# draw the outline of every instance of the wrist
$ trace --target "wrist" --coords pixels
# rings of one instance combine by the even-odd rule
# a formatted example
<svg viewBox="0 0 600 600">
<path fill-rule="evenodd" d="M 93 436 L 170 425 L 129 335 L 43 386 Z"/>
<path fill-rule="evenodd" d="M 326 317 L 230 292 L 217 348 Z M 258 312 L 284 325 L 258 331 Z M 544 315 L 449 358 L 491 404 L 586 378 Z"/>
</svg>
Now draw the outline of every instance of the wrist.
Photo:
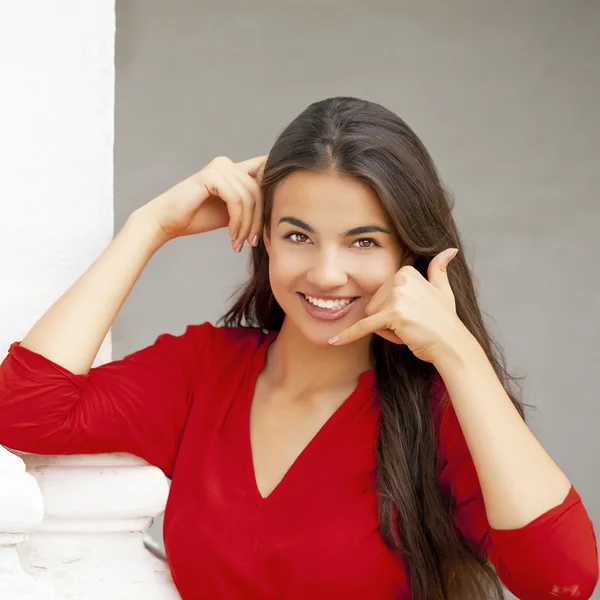
<svg viewBox="0 0 600 600">
<path fill-rule="evenodd" d="M 438 371 L 449 370 L 447 369 L 455 370 L 458 368 L 465 368 L 475 360 L 485 354 L 480 344 L 467 328 L 463 325 L 459 330 L 437 355 L 434 365 Z"/>
<path fill-rule="evenodd" d="M 147 241 L 152 251 L 154 252 L 161 248 L 171 238 L 165 234 L 158 221 L 153 214 L 151 208 L 151 204 L 146 204 L 131 213 L 126 222 L 125 226 L 136 231 L 141 237 Z"/>
</svg>

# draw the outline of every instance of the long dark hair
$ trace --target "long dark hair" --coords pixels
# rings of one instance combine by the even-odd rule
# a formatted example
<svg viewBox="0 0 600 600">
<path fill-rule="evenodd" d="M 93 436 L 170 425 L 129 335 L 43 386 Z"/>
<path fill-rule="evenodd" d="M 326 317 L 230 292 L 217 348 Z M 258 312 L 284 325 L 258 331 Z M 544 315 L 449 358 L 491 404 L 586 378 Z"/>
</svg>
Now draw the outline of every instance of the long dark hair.
<svg viewBox="0 0 600 600">
<path fill-rule="evenodd" d="M 414 132 L 396 115 L 378 104 L 348 97 L 336 97 L 311 104 L 283 130 L 269 154 L 263 178 L 264 216 L 268 236 L 275 188 L 282 179 L 297 169 L 324 172 L 331 170 L 354 177 L 366 184 L 376 193 L 403 247 L 415 257 L 414 267 L 426 277 L 428 265 L 433 257 L 449 247 L 459 248 L 459 253 L 449 266 L 448 273 L 455 296 L 458 316 L 481 345 L 517 409 L 523 418 L 523 406 L 510 389 L 516 381 L 505 369 L 502 353 L 487 332 L 478 303 L 472 276 L 462 251 L 461 239 L 452 215 L 453 203 L 441 182 L 430 155 Z M 495 571 L 482 550 L 474 548 L 461 537 L 452 521 L 453 507 L 440 492 L 436 439 L 431 407 L 434 366 L 416 358 L 406 346 L 394 344 L 374 335 L 371 350 L 375 366 L 377 391 L 381 406 L 377 450 L 377 485 L 380 531 L 386 544 L 407 560 L 413 598 L 424 600 L 459 600 L 503 597 L 501 585 Z M 280 330 L 285 314 L 271 293 L 268 256 L 262 239 L 252 253 L 252 274 L 234 305 L 220 320 L 226 325 L 257 327 L 268 330 Z"/>
</svg>

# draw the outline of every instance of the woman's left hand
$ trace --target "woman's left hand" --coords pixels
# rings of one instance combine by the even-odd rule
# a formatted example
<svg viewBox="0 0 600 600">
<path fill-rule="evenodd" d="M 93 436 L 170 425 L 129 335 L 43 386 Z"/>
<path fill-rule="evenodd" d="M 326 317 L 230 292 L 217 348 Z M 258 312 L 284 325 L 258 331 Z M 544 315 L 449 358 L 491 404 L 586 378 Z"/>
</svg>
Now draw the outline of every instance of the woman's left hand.
<svg viewBox="0 0 600 600">
<path fill-rule="evenodd" d="M 425 279 L 413 266 L 404 266 L 374 294 L 365 309 L 367 316 L 328 341 L 336 346 L 349 343 L 368 335 L 374 333 L 394 343 L 405 344 L 419 359 L 433 363 L 446 351 L 450 348 L 458 336 L 463 336 L 469 332 L 457 316 L 455 298 L 450 285 L 447 273 L 447 266 L 456 255 L 456 249 L 448 248 L 432 259 L 428 268 L 428 279 Z"/>
</svg>

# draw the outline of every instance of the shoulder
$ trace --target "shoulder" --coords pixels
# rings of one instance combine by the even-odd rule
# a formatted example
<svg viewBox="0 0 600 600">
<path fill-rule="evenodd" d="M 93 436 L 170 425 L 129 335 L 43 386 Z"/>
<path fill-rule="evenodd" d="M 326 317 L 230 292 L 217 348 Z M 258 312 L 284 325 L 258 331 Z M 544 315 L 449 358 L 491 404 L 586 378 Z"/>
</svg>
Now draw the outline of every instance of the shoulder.
<svg viewBox="0 0 600 600">
<path fill-rule="evenodd" d="M 228 362 L 232 360 L 243 360 L 253 355 L 270 334 L 256 328 L 216 326 L 209 322 L 187 325 L 185 335 L 191 337 L 197 353 L 210 355 L 211 359 L 216 359 L 220 362 Z"/>
</svg>

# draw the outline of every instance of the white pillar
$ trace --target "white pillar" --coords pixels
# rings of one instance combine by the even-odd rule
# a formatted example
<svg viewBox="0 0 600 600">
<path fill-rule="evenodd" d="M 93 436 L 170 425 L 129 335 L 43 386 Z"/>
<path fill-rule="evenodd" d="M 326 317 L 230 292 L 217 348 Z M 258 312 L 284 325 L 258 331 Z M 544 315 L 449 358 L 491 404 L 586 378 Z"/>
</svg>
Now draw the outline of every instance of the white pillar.
<svg viewBox="0 0 600 600">
<path fill-rule="evenodd" d="M 115 16 L 113 0 L 22 0 L 18 2 L 3 2 L 0 11 L 0 177 L 0 356 L 4 356 L 11 342 L 22 338 L 35 322 L 64 291 L 85 271 L 111 240 L 113 233 L 114 49 Z M 110 337 L 99 352 L 98 363 L 110 359 Z"/>
<path fill-rule="evenodd" d="M 0 360 L 14 340 L 20 340 L 54 301 L 85 271 L 109 243 L 113 235 L 113 185 L 115 0 L 25 0 L 3 3 L 0 12 L 0 146 Z M 0 447 L 0 597 L 4 600 L 50 600 L 55 589 L 58 598 L 94 600 L 101 598 L 163 600 L 178 598 L 165 563 L 153 556 L 143 545 L 143 532 L 164 507 L 168 490 L 166 479 L 159 470 L 129 455 L 58 457 L 21 454 L 35 480 L 24 471 L 23 461 Z M 104 341 L 94 365 L 111 360 L 110 334 Z M 42 524 L 42 500 L 45 506 Z"/>
</svg>

